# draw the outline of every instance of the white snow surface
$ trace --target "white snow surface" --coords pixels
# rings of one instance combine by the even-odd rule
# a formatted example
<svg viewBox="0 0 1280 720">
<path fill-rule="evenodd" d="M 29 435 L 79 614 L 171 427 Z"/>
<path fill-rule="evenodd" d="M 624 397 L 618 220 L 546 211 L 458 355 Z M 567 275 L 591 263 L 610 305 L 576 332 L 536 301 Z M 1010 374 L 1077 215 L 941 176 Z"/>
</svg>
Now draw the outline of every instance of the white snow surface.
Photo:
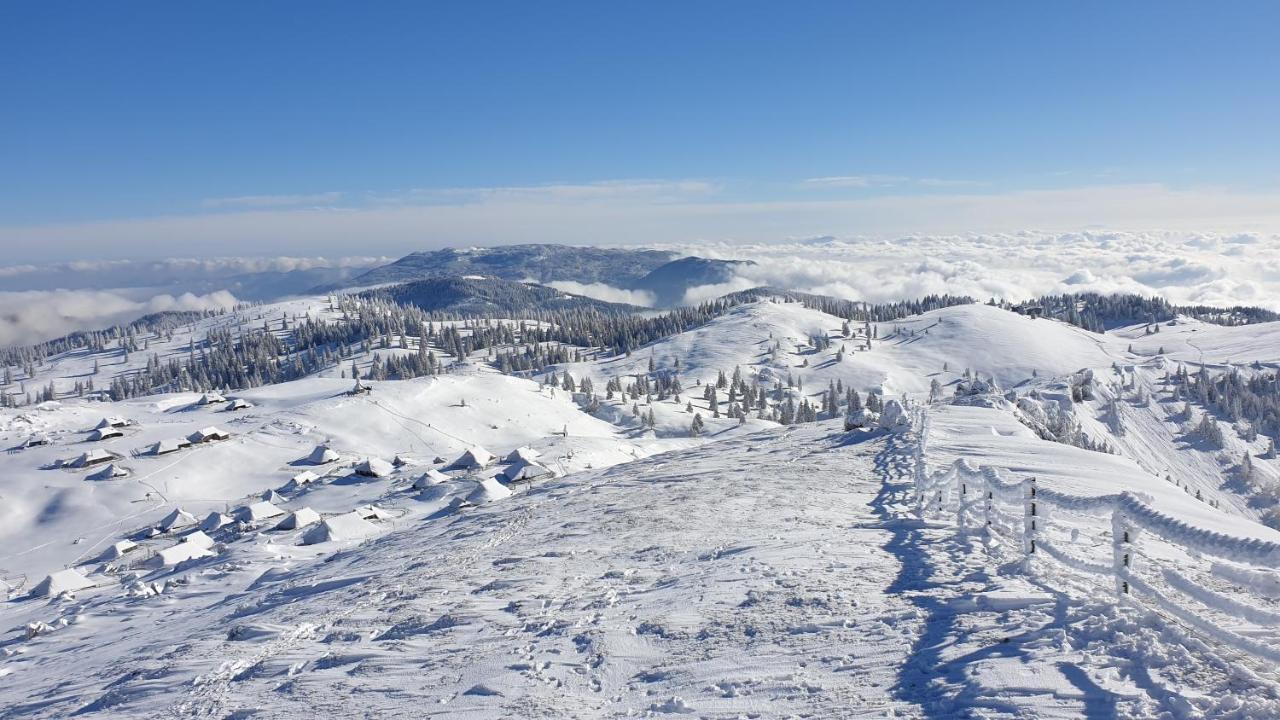
<svg viewBox="0 0 1280 720">
<path fill-rule="evenodd" d="M 1261 449 L 1232 436 L 1221 451 L 1189 446 L 1161 392 L 1160 377 L 1177 362 L 1277 366 L 1280 340 L 1274 325 L 1225 328 L 1183 319 L 1151 336 L 1136 327 L 1102 335 L 981 305 L 950 308 L 874 327 L 879 339 L 840 336 L 841 320 L 794 304 L 760 302 L 634 353 L 559 367 L 602 388 L 610 378 L 681 368 L 685 397 L 638 406 L 656 417 L 650 430 L 633 417 L 633 399 L 605 401 L 593 416 L 572 395 L 467 363 L 439 377 L 368 383 L 372 392 L 355 396 L 339 372 L 238 392 L 252 411 L 217 415 L 230 439 L 178 449 L 168 443 L 209 427 L 211 412 L 194 392 L 115 401 L 66 400 L 0 412 L 0 439 L 16 449 L 0 459 L 0 576 L 10 590 L 0 626 L 0 717 L 635 717 L 1280 717 L 1275 664 L 1230 644 L 1224 630 L 1279 649 L 1280 581 L 1275 568 L 1252 563 L 1280 534 L 1255 522 L 1260 511 L 1235 492 L 1223 456 Z M 1075 563 L 1025 562 L 1016 534 L 1019 508 L 1006 508 L 993 537 L 962 531 L 945 512 L 916 518 L 914 431 L 843 430 L 841 418 L 784 428 L 766 420 L 715 418 L 697 386 L 737 367 L 767 387 L 792 375 L 812 402 L 830 381 L 921 401 L 937 379 L 947 395 L 967 370 L 1046 404 L 1079 369 L 1093 370 L 1099 399 L 1070 406 L 1085 432 L 1112 445 L 1114 455 L 1041 440 L 1000 397 L 931 408 L 926 462 L 935 472 L 960 459 L 1083 501 L 1130 492 L 1180 530 L 1167 538 L 1142 533 L 1134 578 L 1165 594 L 1117 602 L 1112 581 L 1088 572 L 1112 562 L 1112 527 L 1101 514 L 1048 508 L 1044 540 Z M 91 446 L 128 475 L 92 482 L 75 465 L 88 433 L 104 416 L 130 419 L 121 436 Z M 497 456 L 551 471 L 509 487 L 498 480 Z M 358 477 L 356 461 L 384 457 L 420 458 L 420 465 Z M 57 575 L 80 586 L 59 597 L 33 597 L 37 579 Z M 58 356 L 41 371 L 76 378 L 94 359 Z M 252 309 L 252 313 L 317 312 L 323 297 Z M 1109 397 L 1121 398 L 1125 432 L 1115 432 L 1100 410 Z M 1280 461 L 1255 455 L 1258 473 L 1280 479 Z M 1237 541 L 1248 550 L 1233 558 L 1200 552 Z M 708 427 L 690 438 L 687 401 Z M 1152 403 L 1133 403 L 1125 382 L 1153 394 Z M 1178 545 L 1198 532 L 1219 545 Z M 807 343 L 818 332 L 833 340 L 822 352 Z M 473 447 L 479 463 L 450 464 Z M 19 447 L 37 433 L 50 444 Z"/>
</svg>

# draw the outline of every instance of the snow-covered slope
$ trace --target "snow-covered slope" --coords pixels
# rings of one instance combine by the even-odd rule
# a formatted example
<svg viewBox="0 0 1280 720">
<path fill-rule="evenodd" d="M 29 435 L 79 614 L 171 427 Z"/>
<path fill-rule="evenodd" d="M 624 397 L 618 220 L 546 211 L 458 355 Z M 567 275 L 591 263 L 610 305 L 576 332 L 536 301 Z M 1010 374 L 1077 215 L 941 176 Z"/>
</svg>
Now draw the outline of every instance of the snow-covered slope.
<svg viewBox="0 0 1280 720">
<path fill-rule="evenodd" d="M 483 351 L 436 377 L 364 383 L 371 392 L 353 392 L 349 363 L 368 368 L 363 351 L 309 378 L 227 394 L 250 405 L 237 411 L 189 392 L 114 402 L 72 399 L 0 411 L 0 502 L 0 576 L 12 591 L 0 615 L 0 717 L 309 716 L 313 715 L 586 717 L 681 713 L 709 716 L 1084 716 L 1217 715 L 1266 716 L 1275 697 L 1255 658 L 1234 655 L 1157 610 L 1129 611 L 1097 585 L 1068 574 L 1019 574 L 1016 544 L 991 545 L 913 516 L 911 435 L 845 430 L 840 418 L 782 428 L 768 419 L 720 417 L 701 392 L 723 371 L 812 402 L 831 384 L 923 401 L 938 382 L 927 460 L 934 469 L 963 458 L 1077 497 L 1138 492 L 1162 513 L 1203 531 L 1276 542 L 1280 534 L 1256 523 L 1263 510 L 1233 474 L 1242 452 L 1254 458 L 1257 483 L 1280 478 L 1280 462 L 1224 420 L 1220 446 L 1195 442 L 1163 376 L 1183 362 L 1279 362 L 1271 325 L 1225 328 L 1183 320 L 1152 335 L 1134 327 L 1102 335 L 984 305 L 957 306 L 867 327 L 794 304 L 763 301 L 738 307 L 700 327 L 631 352 L 550 368 L 577 379 L 578 392 L 493 372 Z M 310 315 L 338 320 L 323 298 L 309 298 L 205 320 L 148 342 L 161 357 L 180 356 L 210 328 Z M 1110 526 L 1083 515 L 1051 518 L 1074 552 L 1110 553 Z M 679 373 L 682 397 L 603 397 L 606 382 Z M 65 384 L 90 371 L 95 358 L 71 352 L 38 368 L 38 381 Z M 1224 594 L 1234 588 L 1201 559 L 1165 547 L 1152 559 L 1185 563 L 1191 577 Z M 155 455 L 150 450 L 211 429 L 230 437 Z M 994 380 L 1000 390 L 950 400 L 967 375 Z M 101 368 L 101 378 L 135 371 L 147 360 L 140 351 Z M 87 439 L 105 417 L 125 420 L 116 438 Z M 72 460 L 95 451 L 109 452 L 103 464 L 74 468 Z M 519 481 L 506 482 L 507 456 L 519 447 Z M 318 466 L 305 460 L 320 445 L 339 457 Z M 700 435 L 689 432 L 695 413 L 706 423 Z M 595 399 L 579 390 L 584 377 L 595 384 Z"/>
</svg>

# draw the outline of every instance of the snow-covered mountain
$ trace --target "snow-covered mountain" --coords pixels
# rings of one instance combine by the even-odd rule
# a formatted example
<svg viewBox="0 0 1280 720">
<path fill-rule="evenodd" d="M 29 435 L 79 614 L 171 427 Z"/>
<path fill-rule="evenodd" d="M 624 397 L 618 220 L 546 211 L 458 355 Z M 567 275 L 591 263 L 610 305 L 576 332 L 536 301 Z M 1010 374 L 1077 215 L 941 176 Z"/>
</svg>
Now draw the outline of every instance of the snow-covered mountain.
<svg viewBox="0 0 1280 720">
<path fill-rule="evenodd" d="M 549 244 L 531 244 L 481 248 L 450 249 L 413 253 L 389 264 L 372 269 L 347 281 L 331 283 L 316 289 L 321 291 L 447 278 L 471 277 L 546 284 L 569 283 L 576 287 L 598 285 L 642 293 L 657 307 L 672 307 L 684 303 L 686 293 L 690 288 L 727 282 L 733 277 L 735 268 L 753 263 L 747 261 L 681 257 L 669 252 L 643 249 L 579 247 Z"/>
<path fill-rule="evenodd" d="M 0 717 L 628 716 L 811 717 L 1277 717 L 1280 701 L 1270 677 L 1280 653 L 1280 532 L 1273 531 L 1280 465 L 1273 448 L 1280 323 L 1222 326 L 1186 317 L 1099 332 L 991 305 L 938 302 L 914 315 L 764 292 L 672 318 L 621 314 L 603 337 L 603 311 L 588 305 L 519 319 L 519 304 L 486 303 L 469 319 L 425 321 L 379 295 L 315 296 L 141 325 L 121 335 L 11 354 L 1 418 L 0 576 L 9 588 L 0 643 Z M 147 392 L 108 393 L 146 377 L 169 378 Z M 211 377 L 245 377 L 246 388 L 201 387 Z M 418 378 L 393 380 L 398 362 L 424 370 Z M 1032 476 L 1043 498 L 1033 513 L 1025 489 Z M 1136 555 L 1118 550 L 1117 529 L 1131 536 Z"/>
</svg>

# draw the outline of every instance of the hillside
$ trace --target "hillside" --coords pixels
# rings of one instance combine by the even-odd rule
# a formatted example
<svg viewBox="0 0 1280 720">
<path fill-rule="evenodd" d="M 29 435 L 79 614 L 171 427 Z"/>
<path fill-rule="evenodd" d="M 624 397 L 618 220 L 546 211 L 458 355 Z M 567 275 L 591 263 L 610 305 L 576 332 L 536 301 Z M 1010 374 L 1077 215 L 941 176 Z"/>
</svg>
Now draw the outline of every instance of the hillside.
<svg viewBox="0 0 1280 720">
<path fill-rule="evenodd" d="M 202 400 L 202 393 L 168 392 L 115 401 L 73 397 L 0 410 L 0 464 L 0 577 L 10 589 L 0 644 L 0 717 L 415 715 L 427 707 L 449 716 L 592 717 L 646 714 L 940 716 L 1009 712 L 1034 717 L 1151 716 L 1189 705 L 1202 715 L 1268 716 L 1277 705 L 1264 681 L 1266 649 L 1280 641 L 1264 619 L 1280 616 L 1270 576 L 1245 552 L 1215 560 L 1178 542 L 1203 537 L 1226 548 L 1270 548 L 1268 488 L 1280 488 L 1280 460 L 1265 453 L 1266 440 L 1181 387 L 1177 368 L 1203 350 L 1215 374 L 1229 353 L 1249 360 L 1238 373 L 1269 373 L 1278 361 L 1268 323 L 1228 328 L 1185 319 L 1149 335 L 1143 325 L 1103 334 L 982 304 L 961 304 L 879 322 L 853 322 L 822 312 L 813 298 L 743 300 L 687 330 L 616 356 L 592 346 L 536 345 L 576 358 L 520 378 L 495 372 L 496 348 L 457 353 L 459 338 L 521 324 L 492 315 L 567 296 L 547 288 L 492 280 L 426 280 L 424 297 L 489 297 L 485 323 L 437 321 L 431 339 L 388 332 L 379 343 L 349 341 L 336 363 L 299 378 Z M 920 520 L 913 482 L 959 461 L 994 468 L 1012 483 L 1034 476 L 1042 488 L 1077 503 L 1045 514 L 1046 539 L 1088 569 L 1110 561 L 1112 525 L 1088 504 L 1127 491 L 1181 531 L 1142 540 L 1141 576 L 1173 597 L 1183 581 L 1199 587 L 1191 601 L 1133 605 L 1115 603 L 1109 581 L 1044 561 L 1023 572 L 1017 499 L 985 538 L 960 534 L 949 504 Z M 66 351 L 34 364 L 32 384 L 137 375 L 153 363 L 205 352 L 208 334 L 260 331 L 281 337 L 368 322 L 391 309 L 382 287 L 345 305 L 316 297 L 198 317 L 133 335 L 134 352 L 111 346 Z M 862 398 L 931 400 L 927 426 L 844 429 L 851 389 Z M 438 353 L 434 374 L 407 380 L 366 379 L 377 366 Z M 168 451 L 166 443 L 211 429 L 230 436 Z M 105 418 L 124 420 L 118 436 L 89 439 Z M 111 455 L 87 468 L 69 462 L 93 450 Z M 1252 457 L 1252 484 L 1240 481 L 1241 454 Z M 1212 443 L 1201 437 L 1203 418 L 1220 430 Z M 1242 632 L 1264 650 L 1239 650 Z M 337 456 L 312 465 L 317 446 Z M 529 351 L 519 337 L 502 352 Z M 1236 633 L 1216 634 L 1194 616 Z M 1235 595 L 1246 610 L 1215 599 Z"/>
</svg>

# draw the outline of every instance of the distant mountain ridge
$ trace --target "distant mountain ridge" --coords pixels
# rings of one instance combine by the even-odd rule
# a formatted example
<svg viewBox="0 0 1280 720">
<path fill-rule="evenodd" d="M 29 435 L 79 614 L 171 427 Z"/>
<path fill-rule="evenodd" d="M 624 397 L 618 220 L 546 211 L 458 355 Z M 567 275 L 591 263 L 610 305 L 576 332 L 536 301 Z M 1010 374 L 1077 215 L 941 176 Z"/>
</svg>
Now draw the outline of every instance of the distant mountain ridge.
<svg viewBox="0 0 1280 720">
<path fill-rule="evenodd" d="M 589 310 L 607 316 L 623 316 L 646 309 L 637 306 L 608 302 L 588 297 L 566 293 L 547 286 L 493 278 L 459 277 L 435 277 L 366 291 L 361 295 L 389 300 L 404 305 L 414 306 L 424 311 L 476 317 L 527 317 L 540 313 L 577 310 Z"/>
<path fill-rule="evenodd" d="M 526 244 L 483 248 L 445 249 L 412 253 L 389 264 L 374 268 L 352 279 L 348 285 L 355 287 L 420 280 L 436 277 L 477 275 L 515 281 L 530 280 L 543 284 L 558 281 L 571 281 L 583 283 L 604 283 L 617 287 L 627 287 L 656 268 L 677 258 L 674 253 L 654 250 L 582 247 L 548 244 Z"/>
<path fill-rule="evenodd" d="M 681 257 L 672 252 L 646 249 L 581 247 L 549 244 L 527 244 L 484 248 L 446 249 L 413 253 L 391 263 L 368 271 L 340 284 L 330 284 L 316 289 L 322 292 L 344 287 L 354 288 L 419 281 L 433 278 L 456 277 L 478 277 L 514 281 L 531 281 L 545 285 L 557 282 L 572 282 L 586 285 L 602 284 L 621 289 L 646 291 L 652 295 L 656 307 L 670 307 L 681 304 L 690 288 L 730 281 L 739 267 L 754 264 L 750 261 Z"/>
</svg>

